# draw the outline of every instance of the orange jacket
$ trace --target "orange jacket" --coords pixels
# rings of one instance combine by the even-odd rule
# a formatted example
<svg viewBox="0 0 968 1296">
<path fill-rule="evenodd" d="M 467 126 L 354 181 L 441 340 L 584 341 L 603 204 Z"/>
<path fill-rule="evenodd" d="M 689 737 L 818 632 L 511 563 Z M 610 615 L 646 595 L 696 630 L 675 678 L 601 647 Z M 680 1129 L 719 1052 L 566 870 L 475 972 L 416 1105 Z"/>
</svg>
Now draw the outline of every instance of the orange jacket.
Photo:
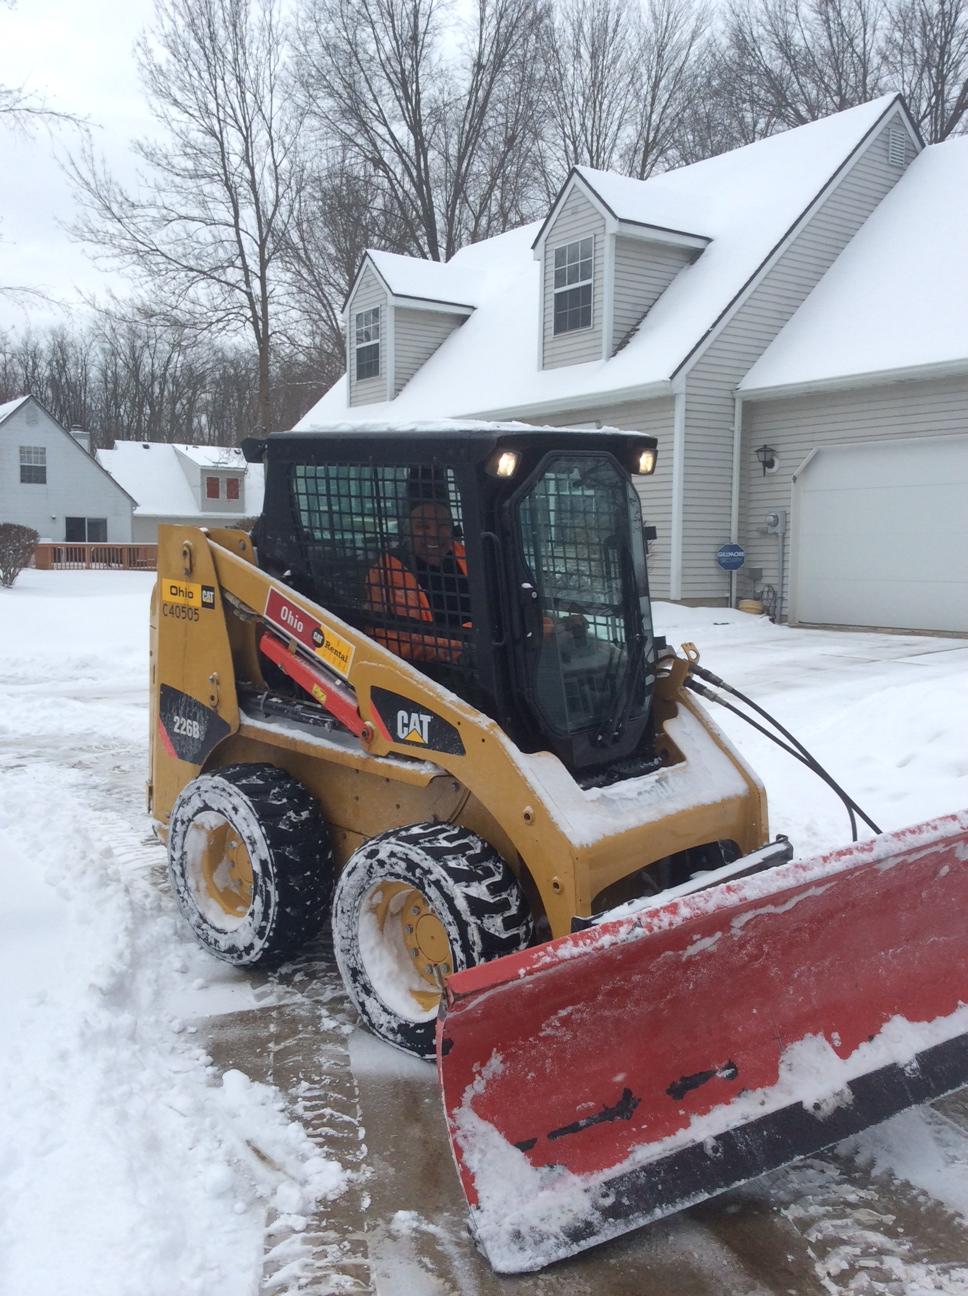
<svg viewBox="0 0 968 1296">
<path fill-rule="evenodd" d="M 430 603 L 416 576 L 399 556 L 386 552 L 368 573 L 366 582 L 367 600 L 372 611 L 392 620 L 434 622 Z M 402 627 L 376 626 L 373 630 L 373 637 L 399 655 L 414 662 L 429 661 L 455 662 L 464 650 L 464 642 L 444 635 L 422 633 Z M 467 575 L 466 552 L 462 543 L 454 542 L 452 554 L 462 574 Z"/>
</svg>

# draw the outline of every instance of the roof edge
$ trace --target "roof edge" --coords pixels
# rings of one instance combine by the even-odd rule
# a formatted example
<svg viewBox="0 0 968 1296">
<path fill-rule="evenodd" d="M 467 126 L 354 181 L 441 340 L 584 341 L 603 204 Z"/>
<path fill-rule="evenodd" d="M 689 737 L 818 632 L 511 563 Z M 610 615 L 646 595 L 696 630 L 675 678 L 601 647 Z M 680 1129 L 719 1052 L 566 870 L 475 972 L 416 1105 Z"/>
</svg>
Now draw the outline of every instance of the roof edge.
<svg viewBox="0 0 968 1296">
<path fill-rule="evenodd" d="M 6 404 L 10 403 L 10 407 L 0 420 L 0 425 L 20 410 L 26 402 L 37 399 L 30 393 L 27 394 L 10 402 L 3 402 Z M 37 401 L 38 405 L 41 402 Z"/>
<path fill-rule="evenodd" d="M 672 381 L 668 379 L 661 379 L 648 384 L 640 384 L 603 392 L 591 392 L 581 397 L 551 399 L 524 405 L 519 405 L 461 415 L 462 419 L 480 419 L 492 421 L 499 421 L 512 417 L 518 418 L 556 412 L 567 413 L 580 411 L 592 405 L 596 408 L 624 403 L 631 400 L 649 400 L 673 395 Z"/>
<path fill-rule="evenodd" d="M 877 117 L 762 260 L 746 281 L 737 291 L 703 335 L 674 369 L 671 376 L 676 377 L 698 360 L 705 347 L 711 344 L 720 327 L 742 300 L 747 293 L 768 270 L 774 260 L 789 243 L 808 215 L 841 177 L 873 135 L 883 124 L 889 114 L 900 106 L 910 125 L 914 124 L 906 103 L 900 92 L 896 92 Z"/>
<path fill-rule="evenodd" d="M 577 166 L 573 165 L 550 207 L 547 215 L 540 227 L 531 247 L 534 252 L 542 242 L 548 229 L 574 180 L 580 181 L 587 192 L 604 211 L 609 216 L 617 222 L 618 218 L 609 205 L 594 188 Z"/>
<path fill-rule="evenodd" d="M 866 371 L 859 373 L 799 382 L 756 387 L 745 389 L 738 387 L 735 392 L 736 397 L 746 403 L 760 403 L 772 399 L 786 399 L 804 395 L 856 388 L 866 388 L 950 376 L 968 375 L 968 357 L 961 359 L 935 362 L 898 368 Z"/>
</svg>

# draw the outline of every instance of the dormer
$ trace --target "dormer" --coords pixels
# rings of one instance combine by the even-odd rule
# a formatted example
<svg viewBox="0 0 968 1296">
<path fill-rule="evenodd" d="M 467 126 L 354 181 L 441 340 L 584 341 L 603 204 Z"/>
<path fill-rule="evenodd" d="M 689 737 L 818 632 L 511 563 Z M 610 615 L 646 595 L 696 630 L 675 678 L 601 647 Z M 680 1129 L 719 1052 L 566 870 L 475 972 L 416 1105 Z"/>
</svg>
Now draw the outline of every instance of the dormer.
<svg viewBox="0 0 968 1296">
<path fill-rule="evenodd" d="M 370 250 L 366 251 L 344 306 L 347 350 L 348 404 L 361 405 L 393 400 L 419 368 L 473 312 L 475 306 L 467 300 L 467 285 L 458 268 L 450 264 Z"/>
<path fill-rule="evenodd" d="M 668 285 L 711 241 L 706 237 L 660 221 L 670 214 L 670 206 L 655 183 L 574 167 L 534 242 L 534 255 L 542 265 L 542 307 L 540 315 L 539 366 L 544 369 L 611 358 L 622 347 Z"/>
<path fill-rule="evenodd" d="M 200 512 L 223 513 L 238 515 L 244 511 L 245 501 L 244 479 L 248 468 L 238 448 L 214 448 L 201 446 L 175 445 L 173 449 Z M 157 447 L 150 443 L 143 443 L 143 450 L 150 452 Z"/>
</svg>

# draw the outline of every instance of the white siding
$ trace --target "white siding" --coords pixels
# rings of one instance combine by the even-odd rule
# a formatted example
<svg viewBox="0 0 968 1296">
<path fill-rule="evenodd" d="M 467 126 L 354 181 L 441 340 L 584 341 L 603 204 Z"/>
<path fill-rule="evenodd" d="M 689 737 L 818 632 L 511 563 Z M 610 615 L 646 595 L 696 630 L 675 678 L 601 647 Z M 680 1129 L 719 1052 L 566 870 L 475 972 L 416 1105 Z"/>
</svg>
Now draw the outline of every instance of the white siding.
<svg viewBox="0 0 968 1296">
<path fill-rule="evenodd" d="M 577 188 L 573 188 L 548 231 L 544 249 L 543 286 L 543 368 L 552 368 L 601 358 L 603 346 L 603 309 L 605 226 L 604 218 Z M 554 253 L 556 248 L 586 237 L 594 237 L 592 309 L 592 327 L 554 336 Z"/>
<path fill-rule="evenodd" d="M 777 537 L 758 534 L 766 514 L 779 508 L 791 509 L 793 476 L 813 449 L 847 443 L 968 434 L 968 376 L 923 382 L 905 382 L 747 404 L 744 416 L 742 504 L 740 518 L 740 540 L 748 554 L 747 565 L 762 569 L 762 581 L 776 587 L 779 579 L 779 549 Z M 764 476 L 755 456 L 755 448 L 767 444 L 778 452 L 777 471 Z M 784 558 L 784 571 L 790 573 L 790 536 L 788 530 Z M 785 580 L 784 609 L 789 585 Z"/>
<path fill-rule="evenodd" d="M 651 307 L 680 271 L 695 258 L 696 252 L 668 245 L 619 236 L 616 240 L 614 280 L 614 305 L 613 352 L 620 350 Z"/>
<path fill-rule="evenodd" d="M 725 578 L 715 562 L 715 551 L 729 538 L 734 407 L 733 392 L 738 382 L 801 303 L 877 205 L 902 175 L 904 168 L 888 163 L 887 151 L 890 123 L 899 113 L 882 125 L 820 208 L 688 374 L 687 389 L 684 500 L 683 599 L 722 598 Z"/>
<path fill-rule="evenodd" d="M 130 543 L 132 534 L 132 503 L 113 479 L 77 443 L 61 426 L 31 401 L 20 407 L 0 425 L 0 521 L 13 522 L 32 527 L 43 540 L 64 541 L 66 517 L 102 518 L 106 520 L 108 542 Z M 20 446 L 43 447 L 46 452 L 46 484 L 20 483 Z"/>
<path fill-rule="evenodd" d="M 387 375 L 389 310 L 386 291 L 373 270 L 368 265 L 347 308 L 347 367 L 349 386 L 349 405 L 359 405 L 387 400 Z M 380 308 L 380 371 L 378 376 L 360 382 L 356 380 L 355 316 L 359 311 Z"/>
<path fill-rule="evenodd" d="M 643 523 L 657 527 L 657 538 L 649 548 L 649 575 L 652 598 L 669 598 L 669 577 L 671 548 L 673 405 L 671 397 L 659 400 L 632 402 L 602 407 L 571 408 L 527 421 L 549 426 L 594 426 L 598 423 L 628 431 L 639 431 L 658 440 L 658 458 L 656 472 L 651 476 L 634 478 L 642 504 Z"/>
<path fill-rule="evenodd" d="M 463 321 L 463 316 L 452 313 L 419 310 L 397 307 L 394 311 L 394 397 L 398 394 L 426 360 L 437 350 L 442 343 Z"/>
</svg>

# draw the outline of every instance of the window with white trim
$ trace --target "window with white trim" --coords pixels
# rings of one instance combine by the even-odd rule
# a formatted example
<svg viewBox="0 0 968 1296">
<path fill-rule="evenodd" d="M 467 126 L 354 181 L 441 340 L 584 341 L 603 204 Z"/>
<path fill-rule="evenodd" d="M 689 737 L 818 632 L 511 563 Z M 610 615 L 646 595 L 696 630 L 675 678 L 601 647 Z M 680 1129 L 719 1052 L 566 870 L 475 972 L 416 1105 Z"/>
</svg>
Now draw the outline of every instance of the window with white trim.
<svg viewBox="0 0 968 1296">
<path fill-rule="evenodd" d="M 19 446 L 20 480 L 22 484 L 45 484 L 47 480 L 46 459 L 46 451 L 45 447 L 25 446 Z"/>
<path fill-rule="evenodd" d="M 355 313 L 355 334 L 356 380 L 360 381 L 380 376 L 380 308 L 376 307 Z"/>
<path fill-rule="evenodd" d="M 593 262 L 594 238 L 588 237 L 565 245 L 554 250 L 554 316 L 553 331 L 555 335 L 592 327 Z"/>
</svg>

